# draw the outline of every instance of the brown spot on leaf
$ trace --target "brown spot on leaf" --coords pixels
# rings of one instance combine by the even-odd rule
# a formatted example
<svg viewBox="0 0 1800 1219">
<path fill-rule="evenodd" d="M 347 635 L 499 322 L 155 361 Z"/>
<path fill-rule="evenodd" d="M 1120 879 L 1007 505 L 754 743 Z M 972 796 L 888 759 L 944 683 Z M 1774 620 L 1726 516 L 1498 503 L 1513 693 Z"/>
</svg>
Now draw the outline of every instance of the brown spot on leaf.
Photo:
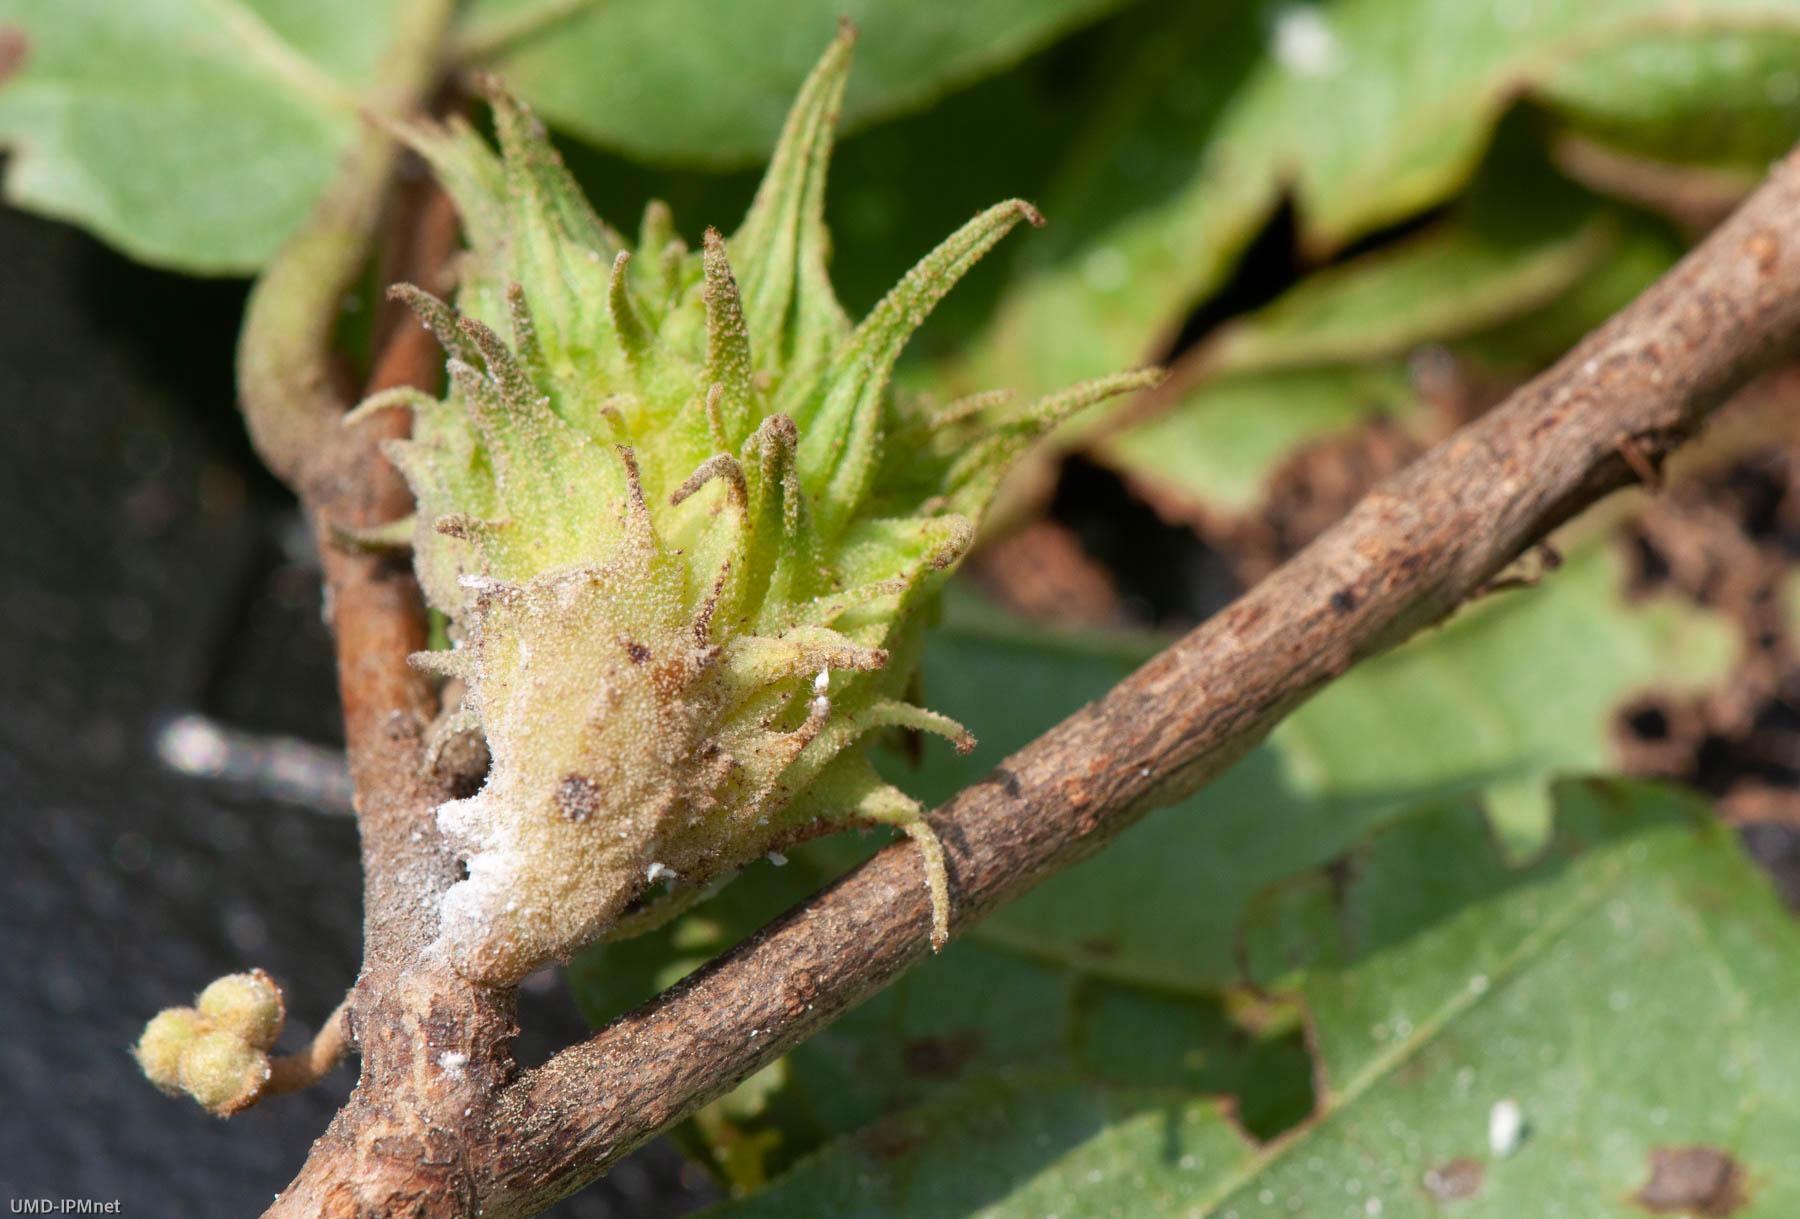
<svg viewBox="0 0 1800 1219">
<path fill-rule="evenodd" d="M 554 796 L 555 802 L 562 815 L 571 822 L 580 823 L 587 821 L 599 810 L 602 798 L 601 786 L 594 779 L 578 774 L 569 774 L 557 786 Z"/>
<path fill-rule="evenodd" d="M 1650 1151 L 1648 1179 L 1631 1200 L 1650 1214 L 1684 1214 L 1716 1217 L 1733 1215 L 1746 1204 L 1742 1167 L 1726 1152 L 1705 1144 L 1676 1147 L 1656 1147 Z"/>
<path fill-rule="evenodd" d="M 12 25 L 0 26 L 0 84 L 4 83 L 19 71 L 28 59 L 30 51 L 30 39 L 22 28 Z"/>
<path fill-rule="evenodd" d="M 1331 904 L 1340 921 L 1349 913 L 1351 891 L 1361 871 L 1362 861 L 1354 850 L 1327 861 L 1321 872 L 1328 885 Z"/>
<path fill-rule="evenodd" d="M 1120 953 L 1120 946 L 1116 940 L 1105 937 L 1096 937 L 1082 941 L 1078 946 L 1081 951 L 1092 957 L 1104 959 L 1115 957 Z"/>
<path fill-rule="evenodd" d="M 650 659 L 652 654 L 649 648 L 642 643 L 634 640 L 626 640 L 626 651 L 632 663 L 640 665 L 645 663 Z"/>
<path fill-rule="evenodd" d="M 1484 1182 L 1485 1171 L 1481 1163 L 1473 1159 L 1464 1157 L 1451 1160 L 1428 1170 L 1423 1177 L 1424 1188 L 1431 1197 L 1440 1202 L 1450 1202 L 1471 1198 L 1479 1192 Z"/>
<path fill-rule="evenodd" d="M 952 1079 L 960 1075 L 968 1063 L 983 1047 L 985 1039 L 978 1033 L 972 1031 L 941 1036 L 910 1039 L 903 1043 L 902 1054 L 905 1070 L 913 1077 L 931 1079 Z"/>
<path fill-rule="evenodd" d="M 867 1128 L 857 1137 L 857 1141 L 865 1152 L 878 1163 L 891 1163 L 903 1158 L 924 1141 L 924 1136 L 920 1131 L 886 1123 L 878 1123 Z"/>
</svg>

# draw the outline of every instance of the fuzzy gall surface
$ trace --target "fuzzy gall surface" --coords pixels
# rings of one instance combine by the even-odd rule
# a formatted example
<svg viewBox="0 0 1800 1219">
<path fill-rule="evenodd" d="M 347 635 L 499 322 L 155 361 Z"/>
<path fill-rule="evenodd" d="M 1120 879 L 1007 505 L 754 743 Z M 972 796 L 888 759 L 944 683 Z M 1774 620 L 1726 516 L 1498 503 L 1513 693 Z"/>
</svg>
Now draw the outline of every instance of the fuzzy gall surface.
<svg viewBox="0 0 1800 1219">
<path fill-rule="evenodd" d="M 144 1074 L 160 1089 L 172 1095 L 186 1093 L 214 1114 L 227 1117 L 257 1102 L 269 1080 L 272 1066 L 268 1055 L 285 1022 L 285 1003 L 280 989 L 268 974 L 259 969 L 218 978 L 201 992 L 193 1006 L 164 1009 L 148 1023 L 133 1051 Z"/>
<path fill-rule="evenodd" d="M 1009 230 L 1038 216 L 1020 200 L 988 208 L 930 253 L 857 325 L 848 320 L 829 283 L 823 209 L 826 165 L 851 53 L 848 32 L 835 41 L 803 87 L 751 209 L 731 238 L 708 229 L 700 250 L 690 250 L 655 203 L 631 242 L 596 218 L 531 114 L 497 87 L 490 89 L 499 154 L 464 124 L 406 130 L 454 198 L 468 239 L 454 308 L 413 288 L 399 288 L 448 352 L 446 397 L 400 392 L 372 398 L 361 410 L 411 407 L 413 436 L 389 450 L 417 496 L 414 561 L 429 602 L 449 617 L 454 647 L 415 659 L 464 683 L 464 701 L 439 732 L 481 731 L 492 763 L 482 790 L 438 809 L 439 824 L 467 860 L 441 911 L 441 945 L 467 977 L 503 985 L 592 941 L 649 927 L 754 858 L 835 825 L 896 825 L 920 846 L 933 901 L 935 940 L 945 935 L 949 898 L 940 849 L 914 801 L 878 777 L 860 748 L 868 734 L 896 727 L 939 733 L 966 749 L 966 731 L 905 699 L 924 619 L 1006 468 L 1046 429 L 1091 402 L 1153 382 L 1153 371 L 1113 375 L 1021 407 L 1001 392 L 938 405 L 894 395 L 889 378 L 906 340 L 950 287 Z"/>
</svg>

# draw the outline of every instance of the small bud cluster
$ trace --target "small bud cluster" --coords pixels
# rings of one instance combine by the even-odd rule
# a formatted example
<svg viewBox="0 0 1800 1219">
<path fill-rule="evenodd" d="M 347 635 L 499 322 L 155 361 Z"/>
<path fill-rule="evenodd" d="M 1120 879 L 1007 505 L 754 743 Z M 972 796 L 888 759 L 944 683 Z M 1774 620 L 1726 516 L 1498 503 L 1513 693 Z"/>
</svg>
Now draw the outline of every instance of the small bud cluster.
<svg viewBox="0 0 1800 1219">
<path fill-rule="evenodd" d="M 697 251 L 681 239 L 665 206 L 652 204 L 631 241 L 596 217 L 530 112 L 490 81 L 499 156 L 467 123 L 402 129 L 455 199 L 468 241 L 454 306 L 409 286 L 397 289 L 448 352 L 445 398 L 398 390 L 369 400 L 358 413 L 401 405 L 413 411 L 412 436 L 387 450 L 415 492 L 414 564 L 429 602 L 449 618 L 453 647 L 414 660 L 463 683 L 466 695 L 440 732 L 481 731 L 493 762 L 482 790 L 438 809 L 438 823 L 468 865 L 441 905 L 440 944 L 465 976 L 503 986 L 601 936 L 642 929 L 749 862 L 836 824 L 886 824 L 903 830 L 922 850 L 937 944 L 948 934 L 949 891 L 941 848 L 916 802 L 878 777 L 860 747 L 872 732 L 918 729 L 970 747 L 964 728 L 908 701 L 921 632 L 939 586 L 964 553 L 1001 476 L 1032 440 L 1085 405 L 1154 381 L 1149 371 L 1103 378 L 1026 405 L 992 392 L 945 404 L 894 394 L 891 374 L 907 340 L 948 290 L 1014 226 L 1042 219 L 1018 199 L 984 210 L 919 262 L 859 324 L 846 317 L 826 274 L 825 173 L 852 43 L 846 30 L 804 84 L 752 207 L 732 237 L 708 228 Z"/>
<path fill-rule="evenodd" d="M 158 1088 L 172 1095 L 187 1094 L 211 1112 L 224 1117 L 247 1108 L 259 1098 L 271 1074 L 269 1054 L 284 1024 L 285 1010 L 281 990 L 264 971 L 256 970 L 218 978 L 200 993 L 193 1007 L 166 1008 L 149 1022 L 133 1051 L 144 1073 Z"/>
</svg>

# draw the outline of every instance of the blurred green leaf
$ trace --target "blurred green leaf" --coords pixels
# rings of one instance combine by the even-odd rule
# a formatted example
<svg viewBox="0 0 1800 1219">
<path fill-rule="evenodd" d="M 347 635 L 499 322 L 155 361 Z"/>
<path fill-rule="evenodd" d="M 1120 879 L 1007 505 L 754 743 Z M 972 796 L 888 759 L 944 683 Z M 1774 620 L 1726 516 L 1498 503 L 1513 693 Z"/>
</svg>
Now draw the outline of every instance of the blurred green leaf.
<svg viewBox="0 0 1800 1219">
<path fill-rule="evenodd" d="M 1177 990 L 1219 990 L 1236 975 L 1229 927 L 1255 889 L 1329 858 L 1396 809 L 1463 792 L 1480 792 L 1502 833 L 1522 849 L 1542 834 L 1552 774 L 1603 770 L 1613 761 L 1616 712 L 1642 690 L 1695 691 L 1722 677 L 1736 656 L 1732 630 L 1714 614 L 1671 600 L 1627 601 L 1622 558 L 1605 543 L 1577 548 L 1537 589 L 1493 595 L 1397 651 L 1356 667 L 1284 721 L 1264 745 L 1188 801 L 1155 813 L 1097 858 L 1057 875 L 987 920 L 981 936 L 1112 976 Z M 1105 676 L 1056 700 L 1007 699 L 1009 677 L 1027 666 L 1049 666 L 1026 650 L 973 649 L 953 638 L 925 658 L 926 697 L 982 736 L 976 754 L 935 764 L 913 788 L 935 800 L 961 786 L 1102 687 Z"/>
<path fill-rule="evenodd" d="M 1101 461 L 1124 476 L 1136 494 L 1169 520 L 1184 520 L 1203 528 L 1223 519 L 1252 517 L 1264 501 L 1271 477 L 1284 461 L 1309 444 L 1347 433 L 1379 416 L 1408 421 L 1426 408 L 1402 359 L 1372 364 L 1286 370 L 1206 381 L 1162 413 L 1099 441 L 1095 450 Z"/>
<path fill-rule="evenodd" d="M 6 179 L 8 199 L 21 206 L 82 224 L 140 260 L 198 273 L 242 273 L 256 268 L 306 215 L 364 120 L 359 111 L 363 91 L 376 80 L 396 4 L 393 0 L 0 0 L 0 27 L 12 27 L 22 38 L 21 65 L 0 89 L 0 143 L 12 148 Z"/>
<path fill-rule="evenodd" d="M 1304 248 L 1324 252 L 1452 198 L 1473 174 L 1499 116 L 1523 95 L 1537 97 L 1560 121 L 1662 159 L 1744 160 L 1800 137 L 1792 91 L 1800 58 L 1800 3 L 1790 0 L 1594 0 L 1580 4 L 1443 0 L 1348 0 L 1321 5 L 1283 2 L 1246 5 L 1195 5 L 1130 15 L 1142 32 L 1121 42 L 1118 89 L 1065 163 L 1059 187 L 1041 201 L 1058 229 L 1028 257 L 979 364 L 979 379 L 1035 387 L 1063 382 L 1153 355 L 1193 305 L 1214 291 L 1284 192 L 1294 200 Z"/>
<path fill-rule="evenodd" d="M 1308 276 L 1274 302 L 1219 329 L 1202 358 L 1203 378 L 1167 410 L 1094 442 L 1098 455 L 1166 516 L 1202 526 L 1259 513 L 1276 470 L 1308 444 L 1349 433 L 1376 416 L 1424 424 L 1428 406 L 1409 369 L 1409 357 L 1425 343 L 1445 346 L 1465 376 L 1478 373 L 1496 381 L 1536 371 L 1629 301 L 1675 260 L 1680 248 L 1660 225 L 1608 206 L 1549 172 L 1527 133 L 1514 128 L 1484 166 L 1474 188 L 1440 221 L 1414 236 Z"/>
<path fill-rule="evenodd" d="M 465 43 L 555 124 L 584 139 L 647 161 L 725 167 L 750 164 L 768 153 L 799 84 L 845 17 L 859 26 L 857 60 L 843 108 L 847 129 L 925 106 L 950 91 L 1007 67 L 1069 32 L 1124 4 L 1128 0 L 907 0 L 785 0 L 778 4 L 722 4 L 701 0 L 473 0 L 465 29 Z"/>
<path fill-rule="evenodd" d="M 1620 219 L 1615 241 L 1603 259 L 1575 282 L 1571 289 L 1548 304 L 1496 327 L 1450 343 L 1451 349 L 1485 367 L 1521 378 L 1540 371 L 1638 296 L 1677 261 L 1684 247 L 1664 225 L 1637 216 Z"/>
<path fill-rule="evenodd" d="M 307 214 L 362 121 L 360 109 L 390 35 L 396 0 L 153 0 L 121 6 L 106 0 L 0 0 L 0 27 L 16 27 L 24 37 L 21 68 L 0 89 L 0 143 L 12 148 L 6 189 L 18 205 L 80 223 L 142 260 L 203 274 L 253 271 Z M 704 164 L 750 165 L 765 152 L 798 84 L 834 31 L 839 7 L 808 3 L 778 20 L 754 6 L 684 3 L 594 3 L 510 45 L 501 70 L 576 134 L 596 139 L 594 122 L 629 133 L 612 144 L 652 158 L 679 157 L 683 140 Z M 1010 194 L 1035 194 L 1053 165 L 1063 127 L 1049 120 L 1077 103 L 1065 71 L 1040 63 L 931 107 L 880 143 L 849 140 L 839 154 L 832 199 L 847 299 L 866 303 L 977 208 Z M 1016 62 L 1125 0 L 1011 0 L 1003 5 L 942 5 L 938 15 L 891 3 L 862 4 L 863 36 L 848 104 L 852 125 L 916 108 Z M 736 221 L 756 174 L 656 173 L 637 163 L 577 149 L 573 155 L 604 214 L 629 227 L 648 196 L 673 196 L 692 230 Z M 468 38 L 497 33 L 496 21 L 548 15 L 559 5 L 488 0 L 466 15 Z M 964 309 L 962 329 L 979 317 Z"/>
<path fill-rule="evenodd" d="M 1224 520 L 1255 518 L 1265 504 L 1275 472 L 1308 446 L 1350 434 L 1378 416 L 1427 432 L 1431 408 L 1418 386 L 1405 348 L 1437 328 L 1430 297 L 1420 296 L 1424 310 L 1394 319 L 1371 309 L 1366 331 L 1338 300 L 1307 307 L 1343 318 L 1343 326 L 1318 332 L 1346 349 L 1356 345 L 1377 356 L 1362 362 L 1307 364 L 1318 353 L 1305 331 L 1287 330 L 1266 337 L 1257 330 L 1262 315 L 1250 315 L 1245 324 L 1251 352 L 1274 363 L 1288 360 L 1298 366 L 1208 377 L 1160 413 L 1091 442 L 1095 457 L 1119 473 L 1165 517 L 1209 529 Z M 1549 304 L 1484 331 L 1442 344 L 1464 376 L 1479 375 L 1503 381 L 1532 375 L 1638 295 L 1676 260 L 1680 247 L 1660 229 L 1639 223 L 1605 222 L 1577 241 L 1599 234 L 1597 261 L 1579 260 L 1583 272 L 1567 292 Z M 1381 296 L 1380 287 L 1357 285 L 1351 297 Z M 1354 261 L 1342 268 L 1346 275 L 1361 268 Z"/>
<path fill-rule="evenodd" d="M 1237 1093 L 1261 1081 L 1244 1119 L 1252 1128 L 1272 1134 L 1300 1119 L 1311 1105 L 1310 1070 L 1297 1023 L 1277 1010 L 1250 1022 L 1219 996 L 1175 995 L 1103 979 L 967 938 L 928 960 L 701 1114 L 680 1140 L 736 1188 L 749 1189 L 837 1135 L 996 1071 L 1049 1069 L 1125 1086 L 1153 1078 L 1206 1092 Z M 584 952 L 570 967 L 570 984 L 589 1019 L 597 1025 L 645 1000 L 813 892 L 872 844 L 838 841 L 802 847 L 781 867 L 758 865 L 693 914 L 654 934 Z M 1167 1053 L 1153 1063 L 1142 1055 L 1147 1046 Z"/>
<path fill-rule="evenodd" d="M 1696 691 L 1725 673 L 1737 653 L 1734 634 L 1718 616 L 1669 599 L 1630 600 L 1624 589 L 1623 559 L 1610 545 L 1597 541 L 1572 549 L 1563 567 L 1533 589 L 1490 597 L 1463 610 L 1442 627 L 1349 672 L 1286 720 L 1265 744 L 1189 801 L 1153 814 L 1095 859 L 1054 878 L 987 920 L 975 934 L 1044 959 L 1074 963 L 1096 973 L 1189 994 L 1227 987 L 1235 975 L 1230 930 L 1244 902 L 1263 885 L 1327 859 L 1395 810 L 1462 792 L 1482 791 L 1498 822 L 1522 844 L 1542 830 L 1551 775 L 1605 769 L 1612 760 L 1615 713 L 1644 690 Z M 929 803 L 940 802 L 1125 674 L 1134 663 L 1034 637 L 952 624 L 928 646 L 923 665 L 925 701 L 971 727 L 981 742 L 971 756 L 929 750 L 918 774 L 895 770 L 889 776 Z"/>
<path fill-rule="evenodd" d="M 974 1080 L 926 1106 L 889 1117 L 811 1157 L 766 1191 L 709 1213 L 725 1218 L 838 1214 L 915 1219 L 1257 1216 L 1388 1216 L 1642 1215 L 1636 1196 L 1649 1188 L 1666 1212 L 1782 1217 L 1800 1204 L 1792 1150 L 1800 1136 L 1800 1044 L 1788 1032 L 1800 1016 L 1799 931 L 1724 830 L 1691 798 L 1653 787 L 1588 782 L 1560 787 L 1556 837 L 1537 861 L 1515 868 L 1499 858 L 1479 811 L 1464 805 L 1429 807 L 1395 820 L 1346 857 L 1263 895 L 1240 929 L 1265 984 L 1292 987 L 1308 1009 L 1324 1089 L 1315 1118 L 1279 1140 L 1257 1144 L 1241 1135 L 1217 1101 L 1180 1087 L 1128 1088 L 1062 1075 L 1016 1073 Z M 1713 1172 L 1652 1173 L 1680 1156 Z M 1522 1123 L 1510 1134 L 1495 1107 L 1514 1107 Z"/>
<path fill-rule="evenodd" d="M 1745 173 L 1753 182 L 1800 137 L 1800 33 L 1790 12 L 1776 7 L 1759 17 L 1752 13 L 1736 19 L 1710 20 L 1707 11 L 1690 10 L 1681 18 L 1653 24 L 1629 40 L 1554 62 L 1538 87 L 1542 96 L 1576 131 L 1620 150 L 1660 161 Z"/>
<path fill-rule="evenodd" d="M 1529 132 L 1516 131 L 1488 160 L 1476 181 L 1447 217 L 1416 235 L 1307 276 L 1271 304 L 1225 326 L 1211 338 L 1205 364 L 1214 371 L 1234 373 L 1400 356 L 1422 343 L 1454 339 L 1506 323 L 1550 304 L 1587 278 L 1617 252 L 1624 222 L 1591 196 L 1548 170 Z"/>
</svg>

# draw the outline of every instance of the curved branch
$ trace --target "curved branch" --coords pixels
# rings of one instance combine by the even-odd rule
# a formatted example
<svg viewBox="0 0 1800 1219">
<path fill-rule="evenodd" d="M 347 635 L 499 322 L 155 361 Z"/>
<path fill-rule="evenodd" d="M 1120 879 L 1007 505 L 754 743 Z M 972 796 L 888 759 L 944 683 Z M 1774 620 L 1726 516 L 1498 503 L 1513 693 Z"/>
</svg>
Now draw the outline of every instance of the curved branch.
<svg viewBox="0 0 1800 1219">
<path fill-rule="evenodd" d="M 387 200 L 399 151 L 393 138 L 374 121 L 365 121 L 329 186 L 303 225 L 284 243 L 259 276 L 248 301 L 238 349 L 237 377 L 243 412 L 258 455 L 276 475 L 303 496 L 330 495 L 336 428 L 345 408 L 345 387 L 334 383 L 334 347 L 342 299 L 354 286 L 365 264 Z M 436 86 L 444 43 L 456 6 L 455 0 L 411 0 L 396 7 L 394 35 L 384 58 L 380 87 L 368 98 L 368 109 L 377 116 L 406 115 L 418 109 Z"/>
<path fill-rule="evenodd" d="M 1256 588 L 942 807 L 930 818 L 947 851 L 957 931 L 1102 846 L 1149 810 L 1187 795 L 1240 758 L 1309 695 L 1353 665 L 1443 618 L 1551 529 L 1634 477 L 1630 452 L 1653 465 L 1689 436 L 1715 407 L 1800 336 L 1800 151 L 1791 154 L 1738 213 L 1653 287 L 1551 369 L 1367 496 L 1346 518 Z M 931 918 L 916 851 L 897 844 L 664 995 L 506 1087 L 487 1122 L 487 1147 L 471 1151 L 479 1201 L 487 1215 L 526 1215 L 588 1182 L 624 1154 L 780 1055 L 893 978 L 926 951 Z"/>
<path fill-rule="evenodd" d="M 309 1087 L 329 1074 L 342 1059 L 348 1048 L 345 1025 L 349 1002 L 347 997 L 332 1011 L 306 1048 L 271 1060 L 269 1077 L 263 1091 L 264 1096 L 280 1095 Z"/>
</svg>

